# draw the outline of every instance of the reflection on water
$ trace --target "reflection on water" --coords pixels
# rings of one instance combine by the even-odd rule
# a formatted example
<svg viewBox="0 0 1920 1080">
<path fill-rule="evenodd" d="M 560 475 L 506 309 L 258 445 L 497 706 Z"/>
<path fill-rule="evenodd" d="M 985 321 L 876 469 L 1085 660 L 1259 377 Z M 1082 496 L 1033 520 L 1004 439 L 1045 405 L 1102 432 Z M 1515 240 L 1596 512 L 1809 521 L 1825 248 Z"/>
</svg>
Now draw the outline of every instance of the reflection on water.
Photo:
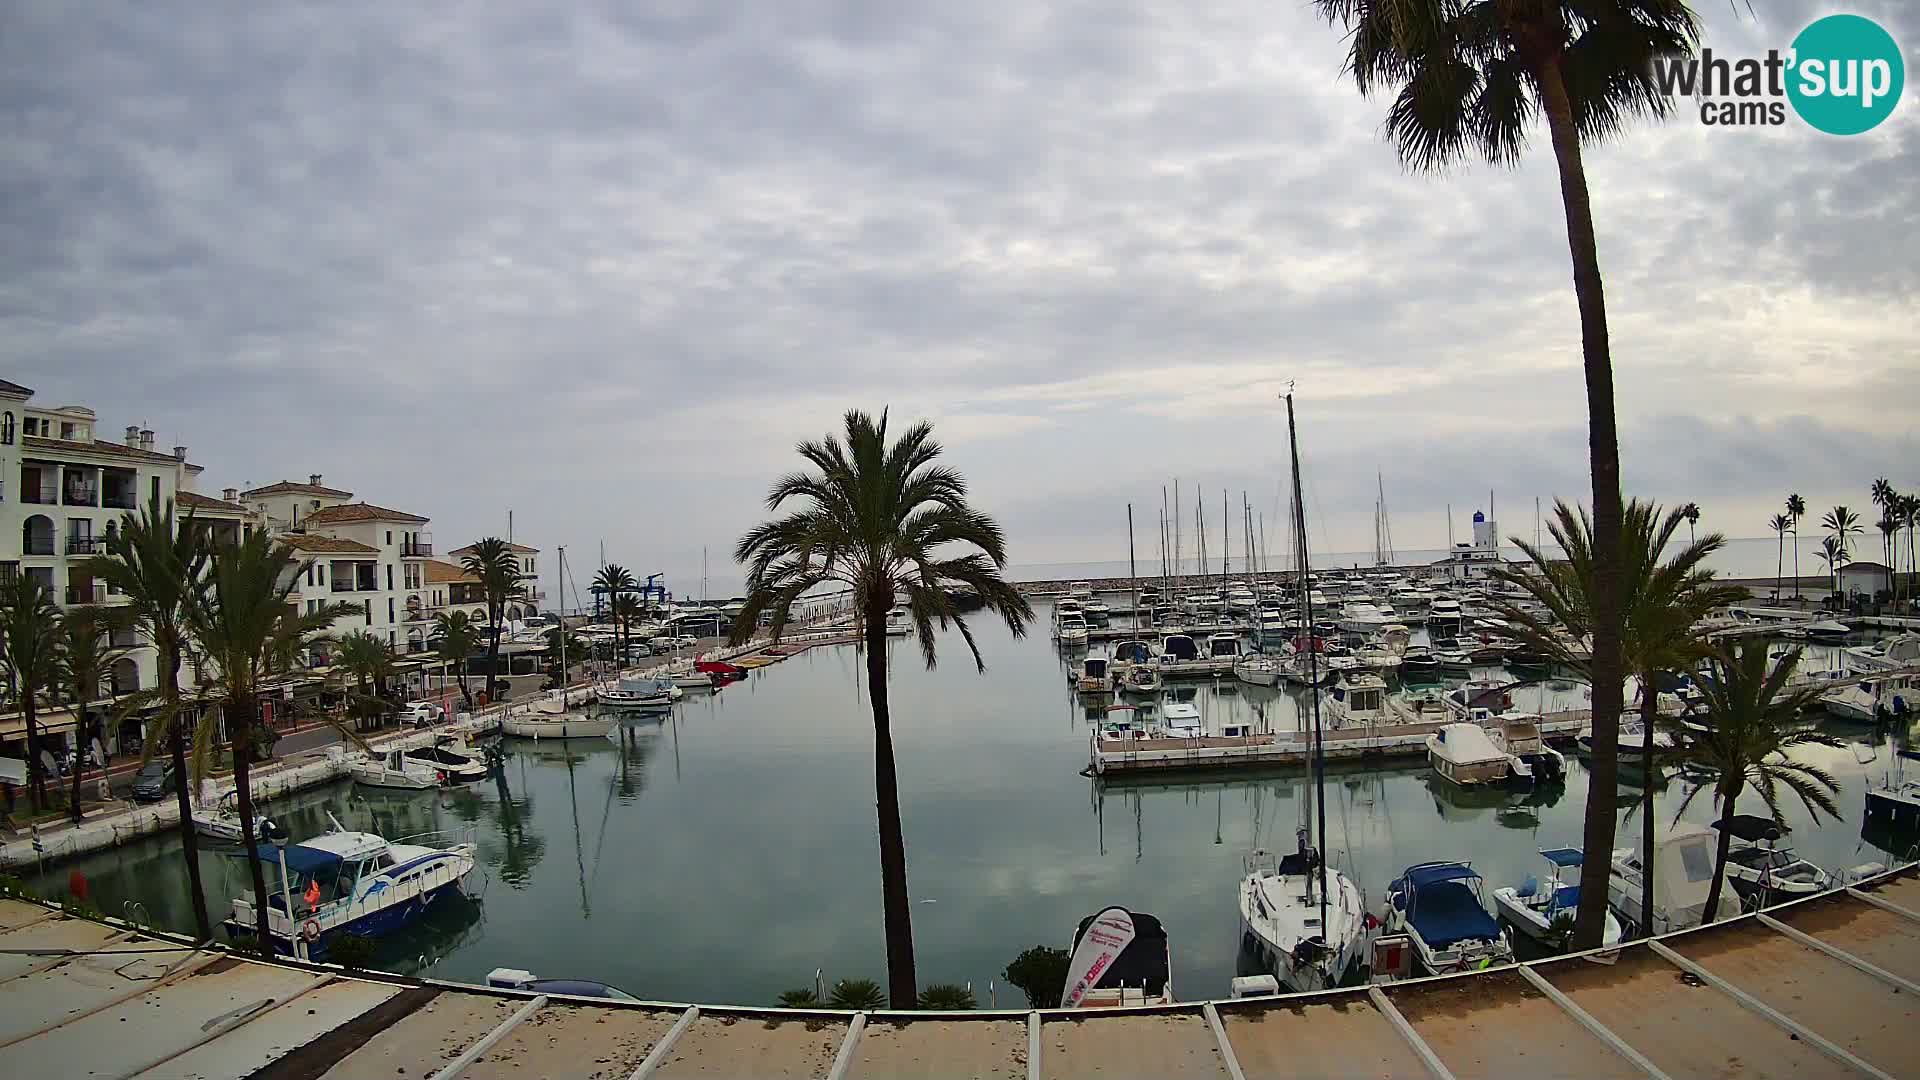
<svg viewBox="0 0 1920 1080">
<path fill-rule="evenodd" d="M 884 976 L 872 781 L 872 730 L 855 649 L 815 649 L 715 693 L 689 693 L 668 718 L 623 725 L 604 741 L 511 742 L 500 774 L 454 792 L 376 793 L 341 784 L 276 801 L 270 812 L 299 838 L 324 830 L 329 810 L 348 828 L 371 828 L 388 837 L 471 826 L 480 851 L 472 904 L 451 905 L 380 946 L 380 964 L 476 982 L 495 966 L 523 967 L 544 976 L 600 979 L 654 999 L 769 1002 L 824 967 L 827 978 Z M 1001 628 L 974 627 L 990 670 L 978 676 L 957 639 L 943 640 L 942 666 L 927 673 L 910 643 L 892 646 L 893 708 L 920 980 L 985 984 L 1027 946 L 1065 944 L 1077 920 L 1111 902 L 1158 914 L 1169 928 L 1182 997 L 1223 996 L 1238 963 L 1237 885 L 1248 848 L 1288 849 L 1310 803 L 1305 771 L 1101 782 L 1082 777 L 1088 736 L 1109 702 L 1082 702 L 1065 685 L 1069 663 L 1040 640 L 1012 641 Z M 1328 852 L 1378 907 L 1386 884 L 1411 863 L 1439 858 L 1468 860 L 1496 887 L 1537 872 L 1537 848 L 1580 842 L 1588 773 L 1571 753 L 1567 780 L 1529 793 L 1465 792 L 1412 765 L 1331 767 L 1327 785 Z M 1835 729 L 1849 746 L 1808 752 L 1838 777 L 1844 823 L 1812 828 L 1797 803 L 1785 806 L 1799 852 L 1830 870 L 1891 858 L 1913 839 L 1859 832 L 1865 786 L 1889 771 L 1888 737 L 1860 727 Z M 156 837 L 77 861 L 103 911 L 137 897 L 163 925 L 191 926 L 175 842 Z M 1222 684 L 1185 685 L 1210 728 L 1230 719 L 1270 731 L 1297 727 L 1304 699 L 1292 691 Z M 219 918 L 248 885 L 238 858 L 206 857 L 207 896 Z M 1623 770 L 1617 794 L 1624 846 L 1638 834 L 1640 777 Z M 1667 822 L 1695 779 L 1665 770 L 1655 780 L 1655 816 Z M 1515 693 L 1520 708 L 1582 706 L 1579 692 L 1529 688 Z M 48 873 L 42 889 L 64 891 L 67 866 Z M 1713 813 L 1704 793 L 1685 816 L 1703 822 Z"/>
</svg>

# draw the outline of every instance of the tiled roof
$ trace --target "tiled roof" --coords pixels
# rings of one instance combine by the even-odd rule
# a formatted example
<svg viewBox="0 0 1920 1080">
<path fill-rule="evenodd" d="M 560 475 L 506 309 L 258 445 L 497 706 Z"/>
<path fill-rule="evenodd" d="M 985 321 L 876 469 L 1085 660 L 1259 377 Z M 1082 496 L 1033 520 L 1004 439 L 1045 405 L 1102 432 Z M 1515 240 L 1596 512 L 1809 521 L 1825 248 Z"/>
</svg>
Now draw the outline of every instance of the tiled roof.
<svg viewBox="0 0 1920 1080">
<path fill-rule="evenodd" d="M 296 550 L 314 553 L 343 554 L 379 554 L 379 549 L 356 541 L 320 536 L 301 534 L 285 534 L 278 537 L 279 541 Z"/>
<path fill-rule="evenodd" d="M 181 491 L 176 494 L 176 501 L 179 506 L 202 510 L 243 515 L 251 513 L 245 506 L 187 491 Z"/>
<path fill-rule="evenodd" d="M 415 523 L 427 523 L 428 518 L 361 502 L 320 508 L 308 514 L 302 521 L 309 525 L 377 521 L 393 521 Z"/>
<path fill-rule="evenodd" d="M 302 494 L 344 499 L 352 496 L 351 492 L 309 483 L 282 481 L 262 487 L 248 490 L 241 493 L 243 497 L 269 496 L 283 494 Z"/>
<path fill-rule="evenodd" d="M 145 461 L 172 464 L 178 461 L 172 454 L 146 450 L 115 442 L 96 440 L 89 442 L 49 438 L 40 436 L 21 436 L 22 446 L 82 453 L 94 453 Z M 190 464 L 185 467 L 200 472 L 202 467 Z"/>
<path fill-rule="evenodd" d="M 425 580 L 427 584 L 444 584 L 470 582 L 474 580 L 461 566 L 437 560 L 425 560 Z"/>
<path fill-rule="evenodd" d="M 0 380 L 0 392 L 25 396 L 31 396 L 34 392 L 30 389 L 7 380 Z"/>
<path fill-rule="evenodd" d="M 505 546 L 509 551 L 521 554 L 538 554 L 540 549 L 507 541 Z M 473 553 L 476 546 L 471 544 L 455 550 L 449 553 L 458 556 L 462 556 Z"/>
</svg>

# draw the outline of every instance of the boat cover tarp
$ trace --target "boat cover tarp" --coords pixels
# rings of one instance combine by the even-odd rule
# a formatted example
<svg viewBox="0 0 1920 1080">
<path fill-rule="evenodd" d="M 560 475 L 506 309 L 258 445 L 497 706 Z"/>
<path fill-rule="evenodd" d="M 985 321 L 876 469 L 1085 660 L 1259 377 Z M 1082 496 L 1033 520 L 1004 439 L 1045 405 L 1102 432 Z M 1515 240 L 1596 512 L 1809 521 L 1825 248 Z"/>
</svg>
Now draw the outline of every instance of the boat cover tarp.
<svg viewBox="0 0 1920 1080">
<path fill-rule="evenodd" d="M 1579 849 L 1567 847 L 1541 850 L 1540 854 L 1555 865 L 1561 867 L 1579 866 L 1583 864 L 1583 852 Z"/>
<path fill-rule="evenodd" d="M 285 849 L 286 865 L 290 873 L 299 874 L 325 873 L 337 867 L 342 860 L 338 854 L 309 846 L 294 844 Z M 273 846 L 263 844 L 258 847 L 258 860 L 276 869 L 279 865 L 278 853 Z"/>
<path fill-rule="evenodd" d="M 1443 879 L 1430 884 L 1418 885 L 1409 921 L 1429 947 L 1437 950 L 1446 949 L 1464 941 L 1493 939 L 1499 936 L 1500 930 L 1496 919 L 1484 909 L 1473 889 L 1458 879 Z M 1466 877 L 1478 877 L 1467 870 Z"/>
<path fill-rule="evenodd" d="M 1144 663 L 1150 661 L 1151 653 L 1145 642 L 1131 641 L 1122 643 L 1115 648 L 1114 659 L 1134 663 Z"/>
<path fill-rule="evenodd" d="M 1726 829 L 1732 836 L 1751 843 L 1778 840 L 1782 835 L 1782 828 L 1769 818 L 1747 814 L 1738 814 L 1725 823 Z M 1723 823 L 1716 821 L 1712 823 L 1714 828 L 1721 828 Z"/>
<path fill-rule="evenodd" d="M 1464 863 L 1429 863 L 1410 867 L 1404 876 L 1416 892 L 1430 885 L 1447 882 L 1479 879 L 1481 876 Z"/>
</svg>

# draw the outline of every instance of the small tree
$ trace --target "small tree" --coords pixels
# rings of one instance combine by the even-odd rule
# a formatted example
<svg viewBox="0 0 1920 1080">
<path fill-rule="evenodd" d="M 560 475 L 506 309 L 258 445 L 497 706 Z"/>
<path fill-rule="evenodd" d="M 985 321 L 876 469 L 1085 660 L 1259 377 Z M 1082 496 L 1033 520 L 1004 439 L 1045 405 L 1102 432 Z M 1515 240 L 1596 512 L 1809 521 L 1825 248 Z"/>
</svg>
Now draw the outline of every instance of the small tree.
<svg viewBox="0 0 1920 1080">
<path fill-rule="evenodd" d="M 496 537 L 487 537 L 475 543 L 462 559 L 463 569 L 476 580 L 483 595 L 487 612 L 488 656 L 488 698 L 492 700 L 494 681 L 499 678 L 498 666 L 500 639 L 504 627 L 505 609 L 508 601 L 521 595 L 523 578 L 519 568 L 519 559 L 506 541 Z"/>
<path fill-rule="evenodd" d="M 1025 950 L 1003 970 L 1002 976 L 1008 984 L 1018 987 L 1026 998 L 1031 1009 L 1046 1009 L 1059 1007 L 1064 990 L 1071 954 L 1065 950 L 1042 945 Z"/>
<path fill-rule="evenodd" d="M 434 635 L 438 655 L 445 664 L 459 663 L 459 681 L 463 700 L 468 710 L 472 710 L 472 697 L 469 689 L 467 663 L 477 646 L 479 634 L 468 613 L 462 610 L 440 612 L 435 616 Z"/>
<path fill-rule="evenodd" d="M 73 770 L 69 806 L 71 818 L 77 824 L 81 819 L 82 783 L 86 751 L 95 726 L 88 707 L 100 697 L 100 687 L 112 665 L 126 651 L 108 647 L 112 619 L 106 610 L 89 606 L 76 606 L 67 612 L 59 627 L 58 650 L 61 674 L 73 710 L 76 764 Z"/>
<path fill-rule="evenodd" d="M 30 801 L 36 813 L 45 809 L 48 803 L 38 718 L 39 699 L 57 685 L 61 671 L 58 648 L 61 616 L 48 590 L 38 579 L 18 571 L 0 580 L 0 666 L 8 678 L 10 690 L 22 714 L 27 740 L 27 770 Z"/>
</svg>

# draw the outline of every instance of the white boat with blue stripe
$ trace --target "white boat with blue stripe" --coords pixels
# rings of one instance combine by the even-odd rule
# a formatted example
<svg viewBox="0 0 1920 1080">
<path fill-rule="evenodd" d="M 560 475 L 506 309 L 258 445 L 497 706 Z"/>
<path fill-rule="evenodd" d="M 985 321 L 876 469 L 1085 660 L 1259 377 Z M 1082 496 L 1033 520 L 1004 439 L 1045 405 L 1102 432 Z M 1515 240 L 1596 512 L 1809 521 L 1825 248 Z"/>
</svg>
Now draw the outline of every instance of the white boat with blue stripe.
<svg viewBox="0 0 1920 1080">
<path fill-rule="evenodd" d="M 372 938 L 389 934 L 418 920 L 434 903 L 451 893 L 457 894 L 476 864 L 472 832 L 419 834 L 391 842 L 373 833 L 345 831 L 335 820 L 333 830 L 283 849 L 261 844 L 259 854 L 269 881 L 268 926 L 276 952 L 296 956 L 294 940 L 300 938 L 309 958 L 324 959 L 328 938 L 343 931 Z M 226 928 L 235 940 L 253 938 L 257 915 L 252 898 L 235 898 Z"/>
</svg>

